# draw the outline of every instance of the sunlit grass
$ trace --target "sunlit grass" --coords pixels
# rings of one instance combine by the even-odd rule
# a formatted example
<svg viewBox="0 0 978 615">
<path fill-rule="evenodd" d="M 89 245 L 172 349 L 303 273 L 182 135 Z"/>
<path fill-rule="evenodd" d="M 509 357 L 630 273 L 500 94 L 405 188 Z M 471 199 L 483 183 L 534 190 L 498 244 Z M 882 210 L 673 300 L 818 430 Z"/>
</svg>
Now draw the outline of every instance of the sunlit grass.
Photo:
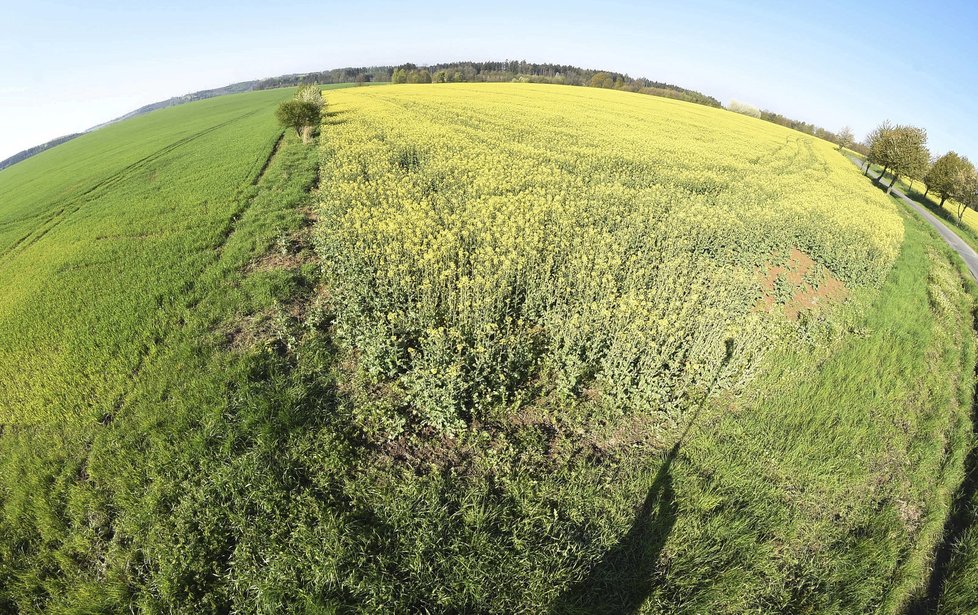
<svg viewBox="0 0 978 615">
<path fill-rule="evenodd" d="M 31 612 L 894 612 L 921 589 L 968 451 L 975 356 L 974 291 L 951 252 L 928 227 L 886 198 L 829 145 L 776 126 L 717 110 L 623 93 L 565 87 L 433 85 L 330 91 L 320 153 L 289 134 L 270 158 L 279 130 L 270 120 L 278 94 L 195 107 L 133 127 L 127 139 L 94 141 L 87 165 L 84 148 L 11 176 L 40 200 L 11 189 L 11 228 L 34 232 L 30 211 L 57 212 L 58 194 L 80 194 L 113 155 L 124 168 L 172 143 L 165 134 L 205 135 L 152 160 L 169 190 L 127 170 L 38 240 L 9 254 L 39 279 L 2 278 L 53 291 L 90 329 L 56 328 L 65 311 L 32 312 L 47 328 L 0 328 L 19 356 L 91 340 L 78 362 L 93 366 L 77 377 L 69 364 L 40 368 L 46 379 L 9 393 L 16 423 L 0 433 L 0 610 Z M 94 392 L 63 411 L 44 405 L 44 395 L 70 396 L 61 371 Z M 16 286 L 5 286 L 0 305 L 54 305 Z M 92 250 L 114 260 L 57 270 Z M 133 314 L 121 332 L 95 318 L 101 314 Z M 114 252 L 97 252 L 108 229 L 122 236 Z M 155 249 L 141 251 L 133 235 L 155 230 Z M 317 216 L 318 258 L 302 243 Z M 137 371 L 121 372 L 116 352 L 139 358 Z M 156 143 L 155 150 L 122 155 L 137 143 Z M 820 287 L 837 289 L 821 303 L 810 301 Z M 678 349 L 653 370 L 662 349 Z"/>
</svg>

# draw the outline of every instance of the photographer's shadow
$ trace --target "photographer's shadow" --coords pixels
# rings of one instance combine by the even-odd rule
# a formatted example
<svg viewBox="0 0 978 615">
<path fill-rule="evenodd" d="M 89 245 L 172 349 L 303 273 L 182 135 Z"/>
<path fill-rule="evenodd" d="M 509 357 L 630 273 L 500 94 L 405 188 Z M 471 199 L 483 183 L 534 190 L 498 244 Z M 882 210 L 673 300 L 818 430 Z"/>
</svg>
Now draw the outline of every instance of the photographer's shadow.
<svg viewBox="0 0 978 615">
<path fill-rule="evenodd" d="M 624 614 L 637 612 L 652 591 L 656 567 L 660 554 L 673 527 L 677 514 L 671 474 L 671 467 L 681 445 L 677 442 L 666 456 L 628 533 L 594 565 L 587 577 L 572 587 L 559 598 L 554 608 L 554 613 L 607 613 Z"/>
</svg>

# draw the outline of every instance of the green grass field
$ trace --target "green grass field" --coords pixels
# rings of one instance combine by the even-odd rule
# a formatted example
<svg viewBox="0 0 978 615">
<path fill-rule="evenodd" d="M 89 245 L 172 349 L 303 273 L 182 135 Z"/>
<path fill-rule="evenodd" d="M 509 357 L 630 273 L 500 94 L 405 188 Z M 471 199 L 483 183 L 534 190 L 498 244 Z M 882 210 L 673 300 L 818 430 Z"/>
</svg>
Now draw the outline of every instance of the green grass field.
<svg viewBox="0 0 978 615">
<path fill-rule="evenodd" d="M 0 404 L 5 424 L 22 424 L 85 415 L 91 418 L 109 414 L 123 402 L 144 361 L 162 347 L 195 296 L 213 289 L 195 288 L 204 272 L 213 266 L 226 239 L 249 202 L 248 190 L 257 178 L 280 133 L 266 109 L 284 96 L 281 91 L 211 100 L 202 114 L 197 106 L 166 110 L 101 130 L 7 170 L 0 181 L 0 251 L 0 284 L 5 290 L 0 299 L 0 358 Z"/>
<path fill-rule="evenodd" d="M 926 592 L 931 563 L 974 441 L 971 416 L 977 343 L 972 325 L 978 293 L 955 256 L 928 226 L 876 189 L 830 145 L 770 124 L 714 109 L 626 93 L 559 86 L 435 84 L 330 91 L 318 148 L 278 129 L 272 111 L 288 90 L 229 96 L 160 111 L 92 133 L 0 172 L 0 540 L 0 612 L 403 612 L 898 613 Z M 964 554 L 953 560 L 945 605 L 967 605 L 971 570 Z"/>
</svg>

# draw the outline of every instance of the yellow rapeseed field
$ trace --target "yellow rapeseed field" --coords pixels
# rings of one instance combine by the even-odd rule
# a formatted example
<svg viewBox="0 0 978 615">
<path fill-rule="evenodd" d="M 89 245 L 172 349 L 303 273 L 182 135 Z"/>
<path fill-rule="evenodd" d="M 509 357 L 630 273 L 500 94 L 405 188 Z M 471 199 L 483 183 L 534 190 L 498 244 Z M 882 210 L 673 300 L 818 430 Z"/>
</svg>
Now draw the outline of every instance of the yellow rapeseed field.
<svg viewBox="0 0 978 615">
<path fill-rule="evenodd" d="M 621 92 L 530 84 L 442 84 L 351 89 L 331 93 L 323 143 L 321 219 L 317 236 L 339 341 L 359 379 L 377 392 L 361 404 L 358 428 L 379 441 L 421 429 L 452 435 L 467 425 L 503 420 L 518 405 L 542 398 L 605 417 L 652 416 L 662 432 L 681 425 L 684 412 L 710 391 L 738 388 L 777 339 L 830 335 L 836 315 L 854 310 L 880 285 L 899 251 L 904 229 L 896 211 L 830 144 L 778 126 L 717 109 Z"/>
</svg>

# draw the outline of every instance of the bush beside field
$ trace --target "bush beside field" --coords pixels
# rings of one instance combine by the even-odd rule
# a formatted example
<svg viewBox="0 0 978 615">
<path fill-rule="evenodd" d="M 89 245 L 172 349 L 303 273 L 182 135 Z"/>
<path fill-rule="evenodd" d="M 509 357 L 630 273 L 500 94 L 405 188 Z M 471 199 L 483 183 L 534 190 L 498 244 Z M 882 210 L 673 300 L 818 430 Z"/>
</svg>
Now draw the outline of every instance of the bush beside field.
<svg viewBox="0 0 978 615">
<path fill-rule="evenodd" d="M 830 144 L 757 120 L 703 107 L 618 92 L 520 84 L 440 84 L 330 91 L 319 152 L 273 126 L 272 111 L 288 92 L 236 96 L 234 114 L 217 98 L 115 126 L 88 166 L 52 150 L 0 174 L 0 195 L 36 182 L 55 216 L 63 192 L 82 205 L 37 238 L 37 247 L 87 240 L 96 224 L 148 233 L 130 203 L 154 204 L 161 236 L 153 261 L 118 259 L 59 269 L 60 302 L 82 315 L 123 311 L 143 280 L 184 276 L 154 318 L 131 321 L 159 334 L 149 346 L 91 331 L 139 358 L 138 369 L 120 377 L 95 342 L 77 364 L 93 364 L 77 381 L 113 383 L 61 406 L 47 402 L 69 391 L 54 372 L 24 388 L 5 370 L 0 376 L 11 387 L 0 445 L 0 609 L 21 611 L 474 612 L 897 612 L 921 590 L 971 443 L 974 290 L 935 233 L 876 190 Z M 27 336 L 0 327 L 6 353 L 56 352 L 62 312 L 37 310 Z M 0 280 L 6 280 L 33 224 L 26 195 L 0 229 L 12 228 Z M 118 268 L 134 293 L 80 293 Z M 169 197 L 184 181 L 207 189 L 208 205 Z M 206 135 L 174 145 L 166 136 L 178 118 Z M 232 182 L 224 148 L 241 146 L 250 160 Z M 75 179 L 85 167 L 101 170 L 96 193 Z M 122 155 L 133 142 L 155 142 L 162 154 Z M 169 187 L 153 199 L 142 192 L 153 173 Z M 30 303 L 32 294 L 13 285 L 2 301 Z M 38 265 L 37 284 L 55 274 Z"/>
</svg>

